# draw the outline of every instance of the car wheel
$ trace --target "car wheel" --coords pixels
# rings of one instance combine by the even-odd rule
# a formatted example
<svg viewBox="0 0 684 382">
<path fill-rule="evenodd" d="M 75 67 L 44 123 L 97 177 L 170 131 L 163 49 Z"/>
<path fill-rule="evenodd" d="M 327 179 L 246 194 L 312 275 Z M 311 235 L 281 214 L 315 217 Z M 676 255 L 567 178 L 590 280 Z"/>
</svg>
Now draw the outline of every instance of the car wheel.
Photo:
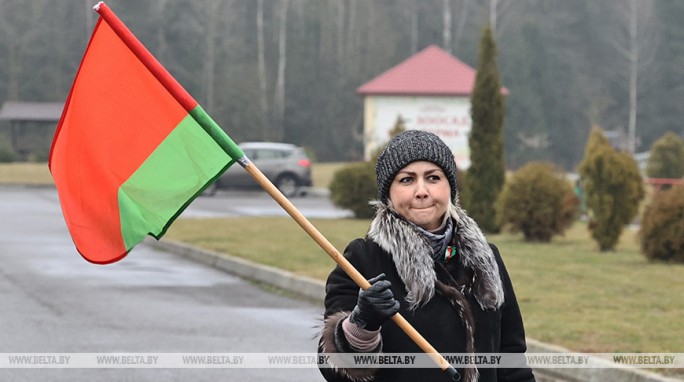
<svg viewBox="0 0 684 382">
<path fill-rule="evenodd" d="M 283 195 L 289 198 L 297 196 L 299 186 L 298 181 L 296 177 L 290 174 L 282 174 L 275 180 L 275 185 L 280 191 Z"/>
</svg>

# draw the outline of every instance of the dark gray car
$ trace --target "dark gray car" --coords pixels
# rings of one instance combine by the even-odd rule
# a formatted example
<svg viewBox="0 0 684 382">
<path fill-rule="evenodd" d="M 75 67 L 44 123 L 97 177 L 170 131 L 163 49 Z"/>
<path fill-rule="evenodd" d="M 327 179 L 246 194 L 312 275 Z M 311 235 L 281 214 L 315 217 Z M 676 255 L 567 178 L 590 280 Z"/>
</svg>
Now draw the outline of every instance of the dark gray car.
<svg viewBox="0 0 684 382">
<path fill-rule="evenodd" d="M 302 148 L 291 144 L 267 142 L 246 142 L 239 145 L 245 154 L 264 175 L 287 197 L 291 197 L 306 194 L 306 189 L 312 186 L 311 173 L 311 162 Z M 259 188 L 255 180 L 238 164 L 234 164 L 215 182 L 207 188 L 204 195 L 213 195 L 217 189 L 226 188 Z"/>
</svg>

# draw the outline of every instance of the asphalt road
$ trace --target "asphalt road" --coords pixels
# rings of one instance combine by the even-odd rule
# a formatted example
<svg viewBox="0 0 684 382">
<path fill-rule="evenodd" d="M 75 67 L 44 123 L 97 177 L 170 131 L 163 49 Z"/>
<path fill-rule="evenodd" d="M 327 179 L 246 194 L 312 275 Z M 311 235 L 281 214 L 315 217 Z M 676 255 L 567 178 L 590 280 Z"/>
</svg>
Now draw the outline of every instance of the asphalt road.
<svg viewBox="0 0 684 382">
<path fill-rule="evenodd" d="M 196 199 L 181 216 L 186 217 L 208 217 L 231 216 L 287 216 L 285 210 L 281 207 L 264 191 L 228 191 L 220 190 L 213 196 L 201 196 Z M 313 190 L 309 196 L 292 198 L 290 200 L 301 213 L 308 218 L 331 218 L 352 217 L 352 212 L 337 208 L 332 204 L 327 196 L 320 195 L 320 191 Z"/>
<path fill-rule="evenodd" d="M 63 221 L 56 193 L 53 189 L 0 188 L 0 353 L 254 353 L 315 352 L 315 338 L 322 308 L 307 302 L 269 293 L 238 278 L 140 244 L 121 262 L 104 266 L 90 264 L 81 258 L 74 248 Z M 311 368 L 257 369 L 20 369 L 0 368 L 0 381 L 317 381 L 322 380 L 317 370 Z M 190 209 L 189 213 L 201 214 L 204 208 L 198 205 Z M 220 195 L 208 204 L 226 202 Z"/>
</svg>

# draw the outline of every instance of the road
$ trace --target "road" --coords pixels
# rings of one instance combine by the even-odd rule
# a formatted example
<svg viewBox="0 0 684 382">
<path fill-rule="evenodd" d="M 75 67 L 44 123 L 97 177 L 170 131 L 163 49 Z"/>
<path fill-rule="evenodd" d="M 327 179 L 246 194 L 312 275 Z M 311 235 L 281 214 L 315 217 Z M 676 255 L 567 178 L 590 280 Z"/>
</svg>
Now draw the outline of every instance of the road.
<svg viewBox="0 0 684 382">
<path fill-rule="evenodd" d="M 281 207 L 264 191 L 228 191 L 220 190 L 213 196 L 201 196 L 194 201 L 182 215 L 184 217 L 210 217 L 233 216 L 261 216 L 265 215 L 276 216 L 287 216 L 285 210 Z M 318 196 L 314 195 L 289 199 L 306 218 L 331 218 L 352 217 L 351 211 L 335 208 L 327 197 Z"/>
<path fill-rule="evenodd" d="M 61 215 L 56 193 L 53 189 L 0 188 L 0 305 L 0 353 L 249 353 L 314 352 L 316 345 L 314 338 L 323 308 L 307 302 L 268 293 L 240 279 L 140 244 L 122 261 L 107 266 L 94 265 L 83 260 L 74 249 Z M 315 369 L 60 369 L 18 369 L 0 368 L 0 381 L 263 381 L 318 381 L 322 378 Z M 202 214 L 203 205 L 227 201 L 220 196 L 212 201 L 203 200 L 189 210 L 189 214 Z"/>
</svg>

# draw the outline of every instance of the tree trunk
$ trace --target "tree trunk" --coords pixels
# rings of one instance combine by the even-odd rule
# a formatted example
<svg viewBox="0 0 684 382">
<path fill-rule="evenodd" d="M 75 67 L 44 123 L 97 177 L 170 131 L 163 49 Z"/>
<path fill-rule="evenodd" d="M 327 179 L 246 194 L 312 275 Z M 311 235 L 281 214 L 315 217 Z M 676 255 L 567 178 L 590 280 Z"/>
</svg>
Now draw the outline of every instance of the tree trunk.
<svg viewBox="0 0 684 382">
<path fill-rule="evenodd" d="M 92 30 L 94 26 L 94 16 L 95 12 L 93 11 L 92 6 L 93 2 L 90 0 L 85 0 L 84 3 L 85 3 L 85 7 L 84 8 L 86 12 L 85 33 L 86 40 L 84 41 L 89 41 L 90 36 L 92 32 Z"/>
<path fill-rule="evenodd" d="M 270 114 L 267 91 L 268 83 L 266 75 L 265 53 L 264 38 L 263 9 L 263 0 L 257 0 L 257 17 L 256 21 L 257 29 L 257 36 L 258 76 L 260 93 L 261 117 L 262 124 L 261 129 L 262 133 L 268 131 L 269 127 Z"/>
<path fill-rule="evenodd" d="M 492 36 L 496 36 L 497 11 L 498 1 L 499 0 L 490 0 L 490 8 L 489 12 L 490 20 L 490 26 L 492 34 Z"/>
<path fill-rule="evenodd" d="M 637 84 L 639 51 L 638 50 L 637 17 L 637 0 L 630 0 L 630 23 L 629 44 L 630 48 L 629 57 L 630 68 L 629 91 L 629 105 L 628 128 L 628 153 L 635 154 L 635 136 L 636 124 L 637 102 Z"/>
<path fill-rule="evenodd" d="M 157 45 L 155 54 L 163 64 L 166 60 L 166 55 L 168 50 L 168 46 L 165 34 L 166 27 L 165 12 L 166 7 L 168 3 L 168 0 L 157 0 L 156 5 L 156 14 L 154 15 L 157 19 L 156 26 L 156 35 Z"/>
<path fill-rule="evenodd" d="M 215 41 L 219 18 L 219 9 L 220 3 L 215 1 L 210 1 L 205 4 L 206 14 L 206 21 L 205 46 L 206 50 L 204 63 L 205 95 L 206 109 L 210 112 L 214 110 L 215 102 L 214 92 L 215 86 L 215 74 L 216 52 L 216 46 Z"/>
<path fill-rule="evenodd" d="M 451 29 L 452 29 L 450 0 L 443 0 L 443 32 L 442 30 L 443 38 L 443 45 L 445 50 L 450 53 L 452 52 Z"/>
<path fill-rule="evenodd" d="M 336 1 L 336 28 L 337 26 L 336 35 L 336 49 L 337 65 L 341 66 L 344 61 L 345 55 L 345 45 L 344 41 L 345 35 L 345 16 L 346 10 L 344 1 Z"/>
<path fill-rule="evenodd" d="M 276 82 L 274 94 L 273 111 L 273 123 L 274 139 L 278 141 L 282 141 L 284 137 L 284 122 L 285 100 L 285 74 L 287 55 L 286 56 L 287 28 L 287 13 L 289 0 L 281 0 L 279 37 L 278 52 L 278 61 Z"/>
<path fill-rule="evenodd" d="M 459 14 L 459 18 L 457 23 L 456 30 L 454 45 L 454 51 L 458 51 L 459 42 L 463 36 L 465 25 L 468 18 L 468 12 L 469 0 L 463 0 Z"/>
<path fill-rule="evenodd" d="M 356 56 L 358 46 L 356 37 L 358 32 L 356 29 L 357 25 L 357 5 L 356 0 L 349 0 L 349 13 L 347 29 L 347 39 L 346 37 L 347 46 L 345 50 L 347 54 L 345 62 L 347 62 L 347 74 L 351 73 L 357 69 L 359 63 L 354 61 L 354 59 Z"/>
</svg>

